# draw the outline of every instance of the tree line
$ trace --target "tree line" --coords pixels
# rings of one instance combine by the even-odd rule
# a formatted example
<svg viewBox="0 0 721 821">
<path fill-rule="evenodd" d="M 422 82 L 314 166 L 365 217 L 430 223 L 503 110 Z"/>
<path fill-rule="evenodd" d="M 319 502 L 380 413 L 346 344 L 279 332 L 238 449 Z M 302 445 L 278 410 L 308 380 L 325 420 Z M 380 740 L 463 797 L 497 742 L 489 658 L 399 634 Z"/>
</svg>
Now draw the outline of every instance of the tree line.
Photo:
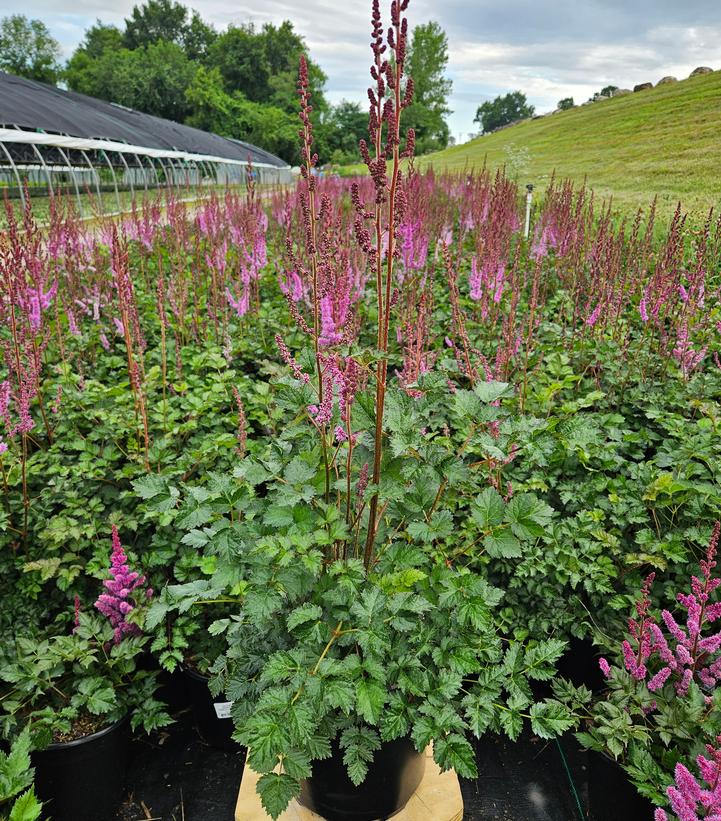
<svg viewBox="0 0 721 821">
<path fill-rule="evenodd" d="M 535 113 L 535 107 L 528 103 L 527 96 L 520 89 L 484 102 L 477 109 L 474 123 L 480 125 L 483 133 L 488 133 L 513 123 L 533 117 Z M 594 102 L 611 97 L 620 89 L 614 85 L 607 85 L 598 92 L 594 93 L 588 102 Z M 575 107 L 574 97 L 566 97 L 557 102 L 557 111 L 565 111 Z"/>
<path fill-rule="evenodd" d="M 307 52 L 306 44 L 289 20 L 256 28 L 252 23 L 232 24 L 220 32 L 193 10 L 174 0 L 149 0 L 134 7 L 122 28 L 98 20 L 85 32 L 84 39 L 64 65 L 60 48 L 43 22 L 15 14 L 0 20 L 0 70 L 51 84 L 64 84 L 71 90 L 210 131 L 256 144 L 292 163 L 297 163 L 298 130 L 296 80 L 300 54 L 307 54 L 313 106 L 315 146 L 321 162 L 345 163 L 358 161 L 358 139 L 367 136 L 367 113 L 359 102 L 344 100 L 332 106 L 325 97 L 326 74 Z M 415 95 L 413 104 L 403 112 L 403 128 L 415 128 L 417 153 L 442 149 L 449 143 L 450 133 L 446 121 L 451 82 L 445 75 L 448 59 L 447 35 L 436 22 L 428 22 L 413 29 L 407 63 L 409 75 L 414 78 Z"/>
</svg>

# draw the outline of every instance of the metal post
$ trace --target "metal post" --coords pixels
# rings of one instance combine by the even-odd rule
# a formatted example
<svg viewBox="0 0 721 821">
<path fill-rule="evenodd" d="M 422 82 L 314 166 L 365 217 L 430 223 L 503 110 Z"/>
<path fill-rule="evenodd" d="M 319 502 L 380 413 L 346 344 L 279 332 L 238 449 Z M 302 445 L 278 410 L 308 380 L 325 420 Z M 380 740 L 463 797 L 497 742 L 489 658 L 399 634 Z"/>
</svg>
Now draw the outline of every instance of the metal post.
<svg viewBox="0 0 721 821">
<path fill-rule="evenodd" d="M 192 167 L 194 175 L 194 179 L 193 186 L 200 189 L 202 181 L 202 172 L 200 169 L 199 163 L 194 159 L 192 162 Z"/>
<path fill-rule="evenodd" d="M 155 180 L 155 187 L 158 188 L 160 187 L 160 180 L 155 163 L 152 157 L 146 155 L 145 158 L 148 162 L 149 166 L 153 173 Z"/>
<path fill-rule="evenodd" d="M 120 157 L 123 164 L 125 168 L 127 173 L 131 191 L 131 195 L 134 200 L 135 196 L 135 192 L 129 167 L 126 161 L 122 152 L 117 152 Z"/>
<path fill-rule="evenodd" d="M 4 143 L 0 142 L 0 145 L 10 164 L 17 182 L 22 205 L 24 210 L 26 207 L 25 191 L 18 170 L 10 153 Z"/>
<path fill-rule="evenodd" d="M 119 195 L 119 193 L 116 176 L 111 162 L 105 150 L 101 148 L 100 152 L 105 158 L 106 162 L 110 168 L 114 186 L 118 211 L 118 213 L 122 211 L 121 201 Z"/>
<path fill-rule="evenodd" d="M 170 157 L 164 157 L 164 165 L 166 169 L 166 182 L 168 187 L 173 187 L 176 182 L 176 171 L 175 166 L 172 161 Z"/>
<path fill-rule="evenodd" d="M 68 155 L 57 145 L 56 148 L 65 161 L 71 174 L 73 184 L 75 189 L 79 212 L 79 215 L 82 216 L 82 204 L 79 189 L 74 169 L 71 165 Z"/>
<path fill-rule="evenodd" d="M 51 199 L 54 195 L 54 190 L 52 182 L 51 175 L 49 168 L 46 163 L 43 156 L 34 143 L 30 143 L 36 155 L 39 159 L 42 165 L 45 172 L 47 178 L 48 186 Z"/>
<path fill-rule="evenodd" d="M 135 158 L 139 167 L 142 171 L 142 173 L 144 188 L 146 195 L 148 191 L 148 183 L 147 174 L 146 170 L 141 162 L 140 155 L 136 154 Z"/>
<path fill-rule="evenodd" d="M 204 161 L 204 165 L 206 166 L 207 170 L 207 174 L 209 182 L 209 185 L 213 186 L 216 178 L 214 162 L 213 164 L 211 161 Z"/>
<path fill-rule="evenodd" d="M 103 201 L 100 186 L 99 176 L 85 149 L 81 149 L 80 152 L 83 156 L 91 172 L 91 176 L 94 181 L 99 203 L 101 209 L 104 213 Z"/>
<path fill-rule="evenodd" d="M 163 170 L 165 179 L 165 186 L 168 187 L 172 185 L 172 180 L 169 175 L 168 170 L 166 165 L 161 157 L 156 157 L 161 166 Z"/>
<path fill-rule="evenodd" d="M 173 162 L 172 158 L 168 157 L 167 159 L 173 170 L 173 183 L 176 187 L 180 187 L 180 174 L 176 166 Z"/>
<path fill-rule="evenodd" d="M 530 223 L 531 209 L 534 185 L 529 183 L 526 187 L 527 192 L 526 197 L 526 209 L 524 233 L 524 238 L 528 240 L 530 232 Z"/>
</svg>

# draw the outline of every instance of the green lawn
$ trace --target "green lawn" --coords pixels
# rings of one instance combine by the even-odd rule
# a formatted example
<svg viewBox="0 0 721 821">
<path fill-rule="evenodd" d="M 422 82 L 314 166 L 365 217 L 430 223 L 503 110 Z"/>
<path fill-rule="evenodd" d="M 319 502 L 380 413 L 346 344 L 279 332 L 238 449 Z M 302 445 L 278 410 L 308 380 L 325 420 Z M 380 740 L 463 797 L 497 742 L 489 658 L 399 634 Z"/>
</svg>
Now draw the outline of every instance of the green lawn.
<svg viewBox="0 0 721 821">
<path fill-rule="evenodd" d="M 467 167 L 480 167 L 485 159 L 490 167 L 506 164 L 509 145 L 514 152 L 526 148 L 530 162 L 517 170 L 518 183 L 531 182 L 543 188 L 555 170 L 557 176 L 582 182 L 585 177 L 592 188 L 603 197 L 612 196 L 621 211 L 627 211 L 647 204 L 658 194 L 661 212 L 668 216 L 680 199 L 688 211 L 700 212 L 719 204 L 721 192 L 721 70 L 710 74 L 577 108 L 520 124 L 438 153 L 418 158 L 417 166 L 460 172 Z"/>
</svg>

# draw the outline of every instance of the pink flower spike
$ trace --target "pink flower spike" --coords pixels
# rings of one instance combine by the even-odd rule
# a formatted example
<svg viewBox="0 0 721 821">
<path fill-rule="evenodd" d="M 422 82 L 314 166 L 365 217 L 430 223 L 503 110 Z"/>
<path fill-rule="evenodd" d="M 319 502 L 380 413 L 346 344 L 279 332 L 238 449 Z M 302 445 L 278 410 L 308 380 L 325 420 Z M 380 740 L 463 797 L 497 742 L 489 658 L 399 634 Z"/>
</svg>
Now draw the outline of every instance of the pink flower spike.
<svg viewBox="0 0 721 821">
<path fill-rule="evenodd" d="M 101 613 L 107 617 L 114 629 L 114 638 L 116 645 L 127 635 L 137 636 L 141 634 L 141 630 L 137 624 L 129 622 L 126 617 L 135 609 L 136 603 L 132 595 L 137 590 L 145 584 L 145 576 L 130 570 L 127 557 L 120 541 L 117 527 L 112 525 L 112 550 L 110 571 L 111 577 L 103 583 L 108 593 L 101 593 L 94 605 Z M 144 598 L 149 598 L 148 591 L 143 591 Z"/>
<path fill-rule="evenodd" d="M 607 680 L 611 678 L 611 668 L 609 662 L 605 658 L 601 657 L 599 660 L 599 666 L 603 675 Z"/>
<path fill-rule="evenodd" d="M 647 686 L 650 692 L 655 692 L 662 688 L 672 672 L 670 667 L 664 667 L 652 677 Z"/>
</svg>

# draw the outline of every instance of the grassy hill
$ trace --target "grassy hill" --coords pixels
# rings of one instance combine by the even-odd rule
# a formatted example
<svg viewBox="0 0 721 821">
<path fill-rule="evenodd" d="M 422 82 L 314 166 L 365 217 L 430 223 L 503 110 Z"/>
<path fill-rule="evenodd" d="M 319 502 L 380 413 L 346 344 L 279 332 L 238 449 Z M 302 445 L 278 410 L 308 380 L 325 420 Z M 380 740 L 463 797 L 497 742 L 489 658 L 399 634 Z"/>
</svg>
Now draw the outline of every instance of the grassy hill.
<svg viewBox="0 0 721 821">
<path fill-rule="evenodd" d="M 504 165 L 509 157 L 508 148 L 517 153 L 519 149 L 527 148 L 529 163 L 516 174 L 520 183 L 532 182 L 543 189 L 552 173 L 580 182 L 586 177 L 590 186 L 603 197 L 613 196 L 614 202 L 623 211 L 647 205 L 655 194 L 659 195 L 660 211 L 665 215 L 673 211 L 679 199 L 688 211 L 701 212 L 721 200 L 721 70 L 710 74 L 603 101 L 516 125 L 456 147 L 417 159 L 417 166 L 456 171 L 486 163 L 492 167 Z"/>
</svg>

